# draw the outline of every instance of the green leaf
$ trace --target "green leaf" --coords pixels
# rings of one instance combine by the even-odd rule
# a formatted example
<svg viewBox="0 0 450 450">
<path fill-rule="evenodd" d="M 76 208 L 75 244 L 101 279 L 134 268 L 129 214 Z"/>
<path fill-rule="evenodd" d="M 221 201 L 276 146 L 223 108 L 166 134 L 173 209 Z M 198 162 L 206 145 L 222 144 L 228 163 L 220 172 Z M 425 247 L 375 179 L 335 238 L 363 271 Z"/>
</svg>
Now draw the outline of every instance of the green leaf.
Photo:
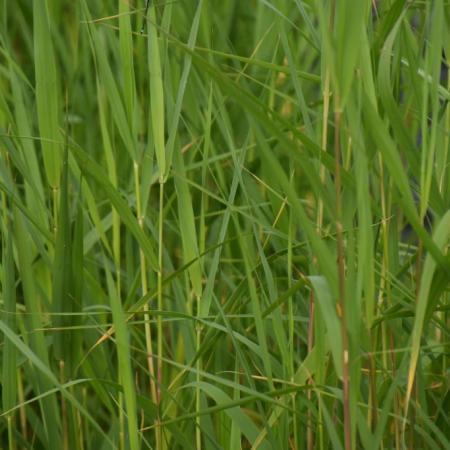
<svg viewBox="0 0 450 450">
<path fill-rule="evenodd" d="M 37 0 L 33 2 L 34 36 L 35 75 L 36 83 L 36 99 L 42 150 L 45 168 L 48 181 L 52 188 L 57 188 L 59 184 L 62 159 L 62 149 L 58 141 L 60 141 L 59 126 L 59 117 L 60 115 L 58 97 L 59 86 L 57 76 L 57 69 L 53 47 L 53 42 L 48 11 L 48 0 Z"/>
</svg>

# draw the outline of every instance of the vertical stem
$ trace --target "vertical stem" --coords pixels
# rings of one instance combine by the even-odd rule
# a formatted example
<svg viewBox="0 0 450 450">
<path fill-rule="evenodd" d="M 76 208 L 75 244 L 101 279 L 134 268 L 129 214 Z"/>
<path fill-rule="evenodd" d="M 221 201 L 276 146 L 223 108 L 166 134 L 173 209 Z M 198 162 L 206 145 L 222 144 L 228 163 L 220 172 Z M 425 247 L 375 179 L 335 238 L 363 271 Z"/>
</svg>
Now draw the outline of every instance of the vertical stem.
<svg viewBox="0 0 450 450">
<path fill-rule="evenodd" d="M 154 364 L 152 346 L 152 338 L 150 322 L 149 307 L 147 302 L 143 307 L 144 311 L 144 325 L 146 346 L 147 364 L 150 376 L 149 381 L 150 392 L 152 400 L 156 405 L 157 401 Z M 135 161 L 134 166 L 135 189 L 136 203 L 136 209 L 138 222 L 141 229 L 144 230 L 144 215 L 142 210 L 140 189 L 139 166 Z M 144 253 L 141 248 L 139 253 L 141 274 L 141 283 L 142 295 L 145 296 L 148 292 L 147 267 Z"/>
<path fill-rule="evenodd" d="M 156 435 L 157 449 L 162 449 L 162 429 L 160 424 L 161 402 L 162 371 L 163 343 L 162 309 L 163 305 L 163 291 L 162 287 L 163 267 L 163 218 L 164 210 L 163 206 L 164 194 L 164 180 L 161 176 L 159 185 L 160 189 L 159 206 L 158 248 L 158 263 L 157 286 L 157 306 L 158 310 L 157 323 L 157 391 L 158 423 L 156 429 Z"/>
<path fill-rule="evenodd" d="M 197 381 L 196 391 L 196 450 L 201 450 L 202 446 L 201 433 L 201 418 L 200 414 L 201 410 L 201 395 L 200 384 L 201 378 L 200 373 L 202 369 L 202 358 L 199 356 L 201 344 L 201 340 L 202 326 L 198 320 L 196 323 L 196 350 L 197 354 L 196 369 L 196 383 Z M 197 296 L 197 318 L 200 314 L 200 296 Z"/>
<path fill-rule="evenodd" d="M 143 308 L 144 312 L 144 325 L 146 348 L 147 364 L 149 372 L 149 382 L 150 394 L 153 402 L 157 405 L 158 403 L 158 395 L 156 387 L 156 381 L 154 364 L 151 326 L 150 321 L 149 306 L 146 302 Z M 139 165 L 134 161 L 134 176 L 135 184 L 136 210 L 139 227 L 143 230 L 144 228 L 144 215 L 142 210 L 140 186 Z M 140 249 L 139 254 L 141 274 L 141 287 L 143 296 L 148 293 L 147 267 L 144 252 Z M 157 449 L 160 449 L 159 428 L 159 421 L 157 418 L 155 430 L 155 439 L 157 443 Z"/>
<path fill-rule="evenodd" d="M 420 441 L 420 434 L 415 441 L 415 435 L 414 431 L 416 423 L 421 419 L 417 417 L 416 411 L 414 408 L 410 408 L 409 411 L 410 418 L 409 435 L 409 439 L 408 448 L 412 449 L 415 448 L 419 448 L 424 447 Z M 420 240 L 418 244 L 417 253 L 417 257 L 415 267 L 415 283 L 416 291 L 415 295 L 417 304 L 420 287 L 422 276 L 422 269 L 423 247 L 423 242 Z M 414 379 L 414 395 L 415 395 L 417 404 L 420 404 L 419 391 L 419 379 L 417 375 Z"/>
<path fill-rule="evenodd" d="M 328 138 L 328 118 L 329 114 L 330 94 L 330 74 L 328 68 L 325 75 L 325 84 L 323 94 L 323 104 L 322 127 L 322 134 L 321 147 L 323 152 L 326 151 L 327 144 Z M 323 200 L 321 196 L 318 201 L 318 208 L 317 221 L 316 221 L 318 233 L 321 233 L 321 229 L 323 222 Z M 325 179 L 325 167 L 320 161 L 320 179 L 323 185 Z"/>
<path fill-rule="evenodd" d="M 309 316 L 310 318 L 308 326 L 308 354 L 312 351 L 314 344 L 314 312 L 315 306 L 314 297 L 314 293 L 311 289 L 309 307 Z M 310 408 L 308 409 L 307 430 L 307 450 L 314 450 L 314 440 L 313 421 L 312 412 Z M 312 389 L 308 389 L 307 394 L 308 400 L 311 400 L 312 394 Z M 310 378 L 308 384 L 312 386 L 314 381 Z M 318 419 L 320 423 L 320 413 Z"/>
<path fill-rule="evenodd" d="M 386 298 L 386 307 L 391 306 L 391 284 L 388 280 L 388 276 L 390 272 L 389 245 L 389 217 L 391 213 L 387 195 L 389 191 L 389 186 L 385 187 L 383 159 L 379 153 L 380 189 L 382 220 L 383 254 L 380 280 L 379 299 L 379 308 L 382 304 L 384 295 Z M 389 330 L 385 322 L 381 323 L 381 344 L 382 354 L 381 358 L 383 366 L 384 373 L 388 374 L 391 368 L 391 379 L 395 379 L 396 361 L 394 336 Z M 395 448 L 398 450 L 402 447 L 400 429 L 401 425 L 398 418 L 402 417 L 401 401 L 398 393 L 395 393 L 393 422 L 395 441 Z"/>
<path fill-rule="evenodd" d="M 209 89 L 208 102 L 207 112 L 206 110 L 203 152 L 203 160 L 208 161 L 211 142 L 211 120 L 213 104 L 213 86 L 211 82 Z M 199 230 L 199 254 L 203 254 L 206 249 L 206 213 L 208 209 L 209 196 L 202 192 L 201 197 L 200 225 Z M 200 416 L 201 408 L 201 391 L 199 385 L 197 384 L 196 394 L 196 411 L 197 415 L 196 424 L 196 442 L 197 450 L 201 450 L 201 420 Z M 200 375 L 203 365 L 200 353 L 201 341 L 203 326 L 197 320 L 196 337 L 196 343 L 197 361 L 196 365 L 197 373 L 197 383 L 202 380 Z M 207 174 L 208 167 L 205 163 L 202 168 L 202 173 L 201 178 L 203 186 L 206 186 L 208 178 Z M 201 316 L 201 296 L 197 296 L 197 310 L 196 312 L 198 320 Z"/>
<path fill-rule="evenodd" d="M 119 301 L 121 296 L 121 263 L 120 261 L 121 257 L 120 234 L 120 217 L 117 212 L 113 209 L 113 255 L 115 264 L 116 274 L 116 290 Z M 124 450 L 126 449 L 125 440 L 125 425 L 124 402 L 124 397 L 122 391 L 119 394 L 119 406 L 120 404 L 119 424 L 120 448 Z M 123 381 L 121 378 L 120 373 L 120 369 L 118 366 L 118 378 L 121 385 Z"/>
<path fill-rule="evenodd" d="M 124 421 L 125 423 L 124 412 L 124 406 L 123 393 L 119 391 L 118 403 L 119 401 L 119 442 L 118 447 L 119 445 L 119 450 L 124 450 L 126 449 L 125 444 L 125 428 Z M 119 377 L 119 383 L 123 383 L 122 382 Z"/>
<path fill-rule="evenodd" d="M 295 368 L 294 362 L 295 352 L 295 333 L 294 310 L 294 303 L 293 296 L 289 297 L 288 307 L 289 327 L 288 331 L 289 345 L 289 360 L 290 358 L 289 375 L 290 381 L 294 383 Z M 292 210 L 289 207 L 288 241 L 287 264 L 288 288 L 292 288 L 293 270 L 293 251 L 294 229 L 294 223 Z M 291 397 L 292 403 L 293 416 L 292 420 L 293 424 L 293 442 L 294 448 L 299 448 L 298 439 L 297 412 L 296 405 L 296 393 L 294 392 Z M 294 171 L 291 165 L 291 182 L 293 185 L 294 175 Z"/>
<path fill-rule="evenodd" d="M 377 413 L 378 407 L 377 396 L 376 373 L 376 364 L 375 357 L 373 351 L 369 353 L 368 357 L 369 383 L 369 393 L 368 416 L 368 425 L 370 431 L 375 432 L 376 427 L 377 423 Z M 370 340 L 372 345 L 372 349 L 376 349 L 376 335 L 372 334 Z"/>
<path fill-rule="evenodd" d="M 331 94 L 330 89 L 330 73 L 327 67 L 325 75 L 325 80 L 323 94 L 322 134 L 321 141 L 321 146 L 322 152 L 326 152 L 328 137 L 328 123 L 330 99 Z M 314 328 L 315 314 L 314 295 L 312 294 L 310 298 L 310 305 L 308 337 L 308 351 L 314 347 Z M 322 235 L 323 217 L 324 206 L 322 197 L 319 197 L 318 202 L 318 209 L 316 221 L 316 229 L 318 234 Z M 312 412 L 309 408 L 308 415 L 307 449 L 312 450 L 314 447 L 314 433 L 312 429 Z M 323 185 L 325 181 L 326 168 L 320 160 L 320 180 Z M 319 424 L 319 435 L 322 436 L 321 415 L 321 404 L 319 399 L 318 419 L 316 420 Z M 312 395 L 312 391 L 310 388 L 307 392 L 308 401 L 311 401 Z M 313 384 L 313 380 L 311 379 L 307 382 L 311 385 Z M 317 391 L 316 395 L 320 396 L 320 391 Z"/>
<path fill-rule="evenodd" d="M 11 450 L 15 450 L 15 446 L 13 436 L 13 417 L 12 415 L 8 415 L 7 418 L 8 438 L 8 449 Z"/>
<path fill-rule="evenodd" d="M 18 383 L 18 401 L 21 406 L 19 410 L 19 415 L 21 428 L 21 432 L 24 439 L 27 440 L 28 438 L 27 422 L 25 402 L 25 396 L 23 387 L 22 370 L 18 368 L 18 375 L 17 379 Z"/>
<path fill-rule="evenodd" d="M 80 450 L 84 450 L 84 435 L 83 424 L 81 416 L 79 409 L 75 409 L 74 411 L 75 419 L 74 423 L 77 425 L 78 437 L 78 447 Z"/>
<path fill-rule="evenodd" d="M 335 138 L 334 142 L 335 158 L 335 180 L 336 202 L 336 224 L 337 246 L 338 270 L 338 285 L 339 293 L 338 304 L 341 321 L 342 353 L 343 377 L 344 427 L 345 449 L 351 450 L 352 446 L 351 431 L 351 426 L 349 380 L 349 349 L 346 318 L 345 291 L 345 255 L 343 235 L 342 214 L 341 181 L 341 151 L 340 142 L 341 112 L 338 98 L 337 97 L 335 108 Z"/>
<path fill-rule="evenodd" d="M 61 393 L 61 413 L 62 417 L 63 435 L 63 450 L 69 450 L 68 422 L 67 415 L 67 407 L 65 399 Z M 60 377 L 60 381 L 62 385 L 65 383 L 65 367 L 64 360 L 59 360 Z"/>
<path fill-rule="evenodd" d="M 8 449 L 9 450 L 15 450 L 15 445 L 13 437 L 14 433 L 14 419 L 15 413 L 13 412 L 8 414 L 6 418 L 7 420 Z M 7 213 L 8 209 L 8 205 L 7 198 L 5 192 L 2 192 L 1 197 L 1 203 L 4 214 L 2 222 L 2 230 L 7 230 L 10 225 L 10 220 Z M 11 386 L 15 388 L 20 389 L 20 382 L 17 378 L 19 378 L 17 375 L 17 369 L 15 368 L 16 375 L 16 382 L 11 381 Z M 2 281 L 5 285 L 6 281 L 6 275 L 3 271 L 3 277 Z M 6 235 L 2 232 L 1 235 L 2 239 L 4 239 Z M 6 290 L 7 289 L 3 284 L 3 289 Z M 5 402 L 1 405 L 5 408 Z M 7 163 L 9 163 L 7 156 L 6 159 Z M 4 272 L 6 270 L 4 266 L 3 268 Z M 6 382 L 6 379 L 1 381 Z M 10 254 L 11 258 L 14 257 Z M 9 312 L 9 308 L 4 308 L 7 309 Z M 16 383 L 19 383 L 18 387 Z M 6 302 L 4 299 L 4 303 Z M 2 248 L 3 251 L 3 245 Z M 3 263 L 3 257 L 2 260 Z M 16 384 L 16 386 L 13 385 Z"/>
</svg>

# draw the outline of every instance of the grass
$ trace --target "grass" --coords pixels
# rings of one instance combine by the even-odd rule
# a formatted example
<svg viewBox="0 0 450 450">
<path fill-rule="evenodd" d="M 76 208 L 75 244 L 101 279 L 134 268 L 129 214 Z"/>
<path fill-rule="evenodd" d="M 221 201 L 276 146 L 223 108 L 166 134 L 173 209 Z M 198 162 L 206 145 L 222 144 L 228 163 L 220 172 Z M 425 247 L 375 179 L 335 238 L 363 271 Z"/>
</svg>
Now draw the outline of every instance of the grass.
<svg viewBox="0 0 450 450">
<path fill-rule="evenodd" d="M 118 2 L 37 0 L 33 2 L 0 0 L 0 190 L 1 194 L 0 347 L 0 448 L 81 450 L 200 449 L 450 449 L 449 313 L 450 145 L 450 5 L 446 0 L 310 1 L 295 0 Z"/>
</svg>

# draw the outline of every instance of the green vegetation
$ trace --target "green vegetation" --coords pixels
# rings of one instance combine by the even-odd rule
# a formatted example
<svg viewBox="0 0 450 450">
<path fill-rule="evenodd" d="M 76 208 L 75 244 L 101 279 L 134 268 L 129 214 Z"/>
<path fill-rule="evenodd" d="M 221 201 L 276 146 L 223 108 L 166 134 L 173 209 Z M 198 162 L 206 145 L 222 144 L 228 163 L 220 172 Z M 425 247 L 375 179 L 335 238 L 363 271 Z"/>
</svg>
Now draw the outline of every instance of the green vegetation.
<svg viewBox="0 0 450 450">
<path fill-rule="evenodd" d="M 450 105 L 450 5 L 447 0 L 161 0 L 145 5 L 145 1 L 55 0 L 0 0 L 0 231 L 1 235 L 0 306 L 0 448 L 7 450 L 283 449 L 450 449 L 450 255 Z"/>
</svg>

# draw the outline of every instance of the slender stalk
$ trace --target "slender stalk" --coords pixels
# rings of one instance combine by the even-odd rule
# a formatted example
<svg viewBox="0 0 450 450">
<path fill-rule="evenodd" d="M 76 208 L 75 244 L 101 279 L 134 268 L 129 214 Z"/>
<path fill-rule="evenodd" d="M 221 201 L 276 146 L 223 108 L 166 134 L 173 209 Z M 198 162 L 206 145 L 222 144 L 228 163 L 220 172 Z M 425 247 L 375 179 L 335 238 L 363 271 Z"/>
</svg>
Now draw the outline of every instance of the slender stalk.
<svg viewBox="0 0 450 450">
<path fill-rule="evenodd" d="M 15 447 L 13 427 L 14 427 L 13 419 L 14 420 L 12 415 L 8 415 L 7 418 L 8 439 L 8 450 L 15 450 L 16 447 Z"/>
<path fill-rule="evenodd" d="M 19 414 L 21 429 L 21 433 L 24 438 L 27 439 L 28 435 L 27 419 L 25 403 L 25 397 L 23 385 L 23 371 L 20 369 L 18 369 L 18 374 L 17 378 L 18 384 L 18 401 L 21 406 L 19 410 Z"/>
<path fill-rule="evenodd" d="M 157 306 L 159 313 L 157 317 L 157 391 L 158 421 L 156 428 L 156 437 L 157 449 L 162 449 L 162 442 L 163 430 L 160 423 L 161 419 L 161 397 L 163 373 L 163 325 L 162 321 L 163 297 L 163 238 L 164 216 L 164 187 L 165 183 L 163 178 L 161 175 L 159 186 L 159 215 L 158 238 L 158 262 L 157 285 Z"/>
<path fill-rule="evenodd" d="M 416 448 L 423 448 L 422 442 L 420 440 L 420 436 L 415 439 L 414 432 L 415 425 L 421 420 L 417 417 L 416 408 L 409 408 L 409 421 L 410 419 L 409 432 L 410 436 L 409 437 L 408 447 L 411 449 Z M 416 293 L 415 291 L 416 303 L 417 303 L 419 299 L 419 294 L 422 277 L 422 269 L 423 247 L 423 242 L 419 240 L 417 251 L 417 255 L 414 273 L 415 279 Z M 413 389 L 416 403 L 420 405 L 419 388 L 420 388 L 419 383 L 420 381 L 417 376 L 414 379 L 414 385 Z M 420 422 L 418 425 L 421 426 Z"/>
<path fill-rule="evenodd" d="M 385 186 L 385 175 L 383 159 L 380 153 L 378 159 L 380 175 L 380 192 L 382 219 L 381 223 L 382 235 L 382 254 L 379 295 L 379 308 L 383 306 L 383 299 L 385 296 L 385 307 L 391 306 L 391 284 L 388 280 L 391 262 L 389 256 L 389 249 L 390 245 L 389 240 L 390 226 L 390 204 L 387 195 L 389 188 Z M 390 378 L 395 380 L 396 372 L 396 366 L 395 343 L 393 333 L 389 330 L 387 325 L 383 322 L 381 328 L 382 367 L 385 374 L 391 373 Z M 401 401 L 398 393 L 395 393 L 394 402 L 394 415 L 393 419 L 395 449 L 398 450 L 402 447 L 401 438 L 401 424 L 398 419 L 402 417 Z"/>
<path fill-rule="evenodd" d="M 151 398 L 157 406 L 159 403 L 159 394 L 156 387 L 157 379 L 155 375 L 152 332 L 150 322 L 149 306 L 147 302 L 143 305 L 144 315 L 144 325 L 147 361 L 147 365 L 149 372 L 149 386 Z M 139 172 L 139 166 L 135 161 L 134 166 L 135 192 L 136 200 L 136 209 L 138 222 L 141 229 L 144 230 L 144 218 L 141 201 L 141 192 Z M 140 261 L 141 283 L 142 295 L 146 295 L 148 291 L 147 267 L 144 252 L 140 248 L 139 257 Z M 157 444 L 157 449 L 161 449 L 161 442 L 159 422 L 159 417 L 155 423 L 155 440 Z"/>
<path fill-rule="evenodd" d="M 330 73 L 328 68 L 325 75 L 325 80 L 323 92 L 323 100 L 322 123 L 322 127 L 321 146 L 322 152 L 326 151 L 328 139 L 328 122 L 330 102 L 331 93 L 330 88 Z M 323 222 L 323 211 L 324 207 L 323 200 L 320 196 L 318 202 L 318 209 L 316 221 L 317 231 L 320 235 Z M 325 182 L 326 169 L 321 160 L 320 162 L 320 180 L 322 184 Z M 320 155 L 322 158 L 322 153 Z"/>
<path fill-rule="evenodd" d="M 196 422 L 196 444 L 197 450 L 200 450 L 202 445 L 201 436 L 201 419 L 200 415 L 201 409 L 201 391 L 198 383 L 201 381 L 201 371 L 203 367 L 203 357 L 200 353 L 203 327 L 199 321 L 196 322 L 196 350 L 197 354 L 196 369 L 197 371 L 196 376 L 197 386 L 195 394 L 196 398 L 196 411 L 197 415 Z M 203 149 L 203 155 L 204 161 L 208 159 L 210 153 L 211 139 L 211 129 L 213 102 L 213 85 L 210 83 L 208 95 L 208 105 L 205 116 L 205 133 Z M 199 254 L 203 254 L 206 249 L 206 237 L 207 233 L 206 218 L 206 212 L 208 211 L 209 197 L 202 192 L 201 198 L 200 211 L 199 240 Z M 208 166 L 204 163 L 201 174 L 202 185 L 206 187 L 208 180 Z M 201 296 L 197 295 L 197 319 L 201 318 Z"/>
<path fill-rule="evenodd" d="M 289 377 L 292 383 L 294 382 L 295 370 L 295 333 L 294 310 L 294 296 L 289 297 L 288 310 L 288 316 L 289 320 L 288 325 L 288 335 L 290 363 L 289 366 Z M 289 208 L 288 241 L 287 266 L 288 286 L 289 290 L 292 286 L 293 274 L 293 252 L 294 226 L 293 214 Z M 296 397 L 296 393 L 294 392 L 291 399 L 293 413 L 292 424 L 293 422 L 292 429 L 294 448 L 298 448 L 299 442 L 297 419 Z"/>
<path fill-rule="evenodd" d="M 308 350 L 308 354 L 312 351 L 314 344 L 314 326 L 315 308 L 314 293 L 315 292 L 311 291 L 309 301 L 309 317 L 310 319 L 308 325 L 308 338 L 307 342 Z M 312 413 L 310 409 L 308 409 L 307 434 L 307 450 L 314 450 L 314 444 L 315 438 L 314 434 L 313 419 Z M 312 397 L 312 388 L 307 391 L 308 400 L 311 401 Z M 313 386 L 314 380 L 310 377 L 308 384 Z M 320 406 L 319 409 L 319 423 L 321 419 L 320 411 Z"/>
<path fill-rule="evenodd" d="M 330 106 L 330 99 L 331 95 L 330 86 L 330 72 L 328 68 L 326 69 L 323 93 L 322 129 L 321 138 L 321 147 L 322 151 L 320 155 L 320 181 L 323 185 L 325 182 L 326 168 L 322 162 L 322 152 L 326 152 L 328 140 L 328 122 Z M 309 314 L 308 339 L 308 352 L 314 347 L 314 329 L 315 313 L 314 296 L 312 292 L 310 297 Z M 319 197 L 316 220 L 316 230 L 319 235 L 323 234 L 322 230 L 324 217 L 324 206 L 322 197 Z M 308 408 L 308 422 L 309 426 L 307 434 L 307 450 L 313 450 L 314 446 L 314 433 L 312 427 L 312 411 Z M 318 419 L 320 436 L 322 436 L 321 402 L 319 398 L 319 415 Z M 307 394 L 308 400 L 311 401 L 312 397 L 312 389 L 308 389 Z M 310 379 L 309 384 L 313 384 L 314 380 Z M 320 396 L 320 391 L 316 391 L 318 396 Z"/>
<path fill-rule="evenodd" d="M 120 217 L 113 211 L 113 252 L 116 274 L 116 290 L 119 301 L 121 296 L 121 247 L 120 243 L 121 239 L 120 234 Z M 120 410 L 119 415 L 119 441 L 121 449 L 125 450 L 126 446 L 126 439 L 125 422 L 126 420 L 124 412 L 125 404 L 123 392 L 119 392 L 119 406 Z M 118 378 L 121 385 L 124 381 L 121 378 L 121 370 L 118 366 Z"/>
<path fill-rule="evenodd" d="M 196 397 L 196 430 L 195 434 L 196 438 L 196 450 L 201 450 L 202 446 L 201 413 L 201 393 L 200 386 L 202 366 L 202 359 L 199 355 L 196 362 L 196 381 L 197 383 L 195 395 Z M 199 320 L 196 323 L 196 349 L 198 355 L 201 349 L 202 329 L 202 325 Z M 197 295 L 197 317 L 200 318 L 200 303 L 201 297 Z"/>
<path fill-rule="evenodd" d="M 74 418 L 74 422 L 76 425 L 78 443 L 78 447 L 80 450 L 84 450 L 85 446 L 84 445 L 84 430 L 82 418 L 80 413 L 78 409 L 77 410 L 73 410 Z"/>
<path fill-rule="evenodd" d="M 368 356 L 368 371 L 369 383 L 368 416 L 368 423 L 369 429 L 374 432 L 377 424 L 377 416 L 378 404 L 377 400 L 376 377 L 376 367 L 375 358 L 373 352 L 370 352 Z M 376 348 L 376 335 L 372 335 L 371 340 L 372 348 Z"/>
<path fill-rule="evenodd" d="M 349 348 L 346 316 L 345 293 L 345 254 L 342 219 L 342 204 L 341 191 L 342 187 L 341 178 L 341 147 L 340 140 L 341 118 L 341 112 L 339 104 L 339 99 L 336 99 L 335 110 L 334 114 L 335 120 L 335 134 L 334 139 L 335 163 L 336 227 L 338 276 L 339 288 L 338 306 L 341 323 L 342 355 L 343 379 L 344 427 L 345 450 L 352 450 L 351 423 L 350 399 L 349 382 Z"/>
<path fill-rule="evenodd" d="M 150 322 L 149 306 L 146 302 L 143 307 L 144 313 L 144 324 L 147 360 L 147 364 L 150 376 L 149 379 L 149 385 L 151 397 L 154 403 L 157 404 L 156 381 L 154 366 L 152 336 Z M 141 201 L 141 194 L 139 170 L 139 166 L 135 161 L 134 166 L 135 192 L 136 200 L 136 209 L 138 222 L 141 229 L 144 230 L 144 218 Z M 141 283 L 142 295 L 145 296 L 148 292 L 147 266 L 144 252 L 140 248 L 139 255 L 140 263 Z"/>
<path fill-rule="evenodd" d="M 124 450 L 126 449 L 125 444 L 125 424 L 124 403 L 124 397 L 122 392 L 119 392 L 118 400 L 119 408 L 119 450 Z M 119 382 L 121 382 L 120 377 L 119 378 Z"/>
<path fill-rule="evenodd" d="M 69 435 L 68 424 L 67 411 L 67 407 L 65 399 L 63 395 L 61 395 L 61 411 L 63 431 L 63 446 L 64 450 L 69 450 Z M 64 360 L 60 360 L 59 362 L 60 376 L 60 380 L 61 384 L 65 384 L 65 367 Z"/>
</svg>

